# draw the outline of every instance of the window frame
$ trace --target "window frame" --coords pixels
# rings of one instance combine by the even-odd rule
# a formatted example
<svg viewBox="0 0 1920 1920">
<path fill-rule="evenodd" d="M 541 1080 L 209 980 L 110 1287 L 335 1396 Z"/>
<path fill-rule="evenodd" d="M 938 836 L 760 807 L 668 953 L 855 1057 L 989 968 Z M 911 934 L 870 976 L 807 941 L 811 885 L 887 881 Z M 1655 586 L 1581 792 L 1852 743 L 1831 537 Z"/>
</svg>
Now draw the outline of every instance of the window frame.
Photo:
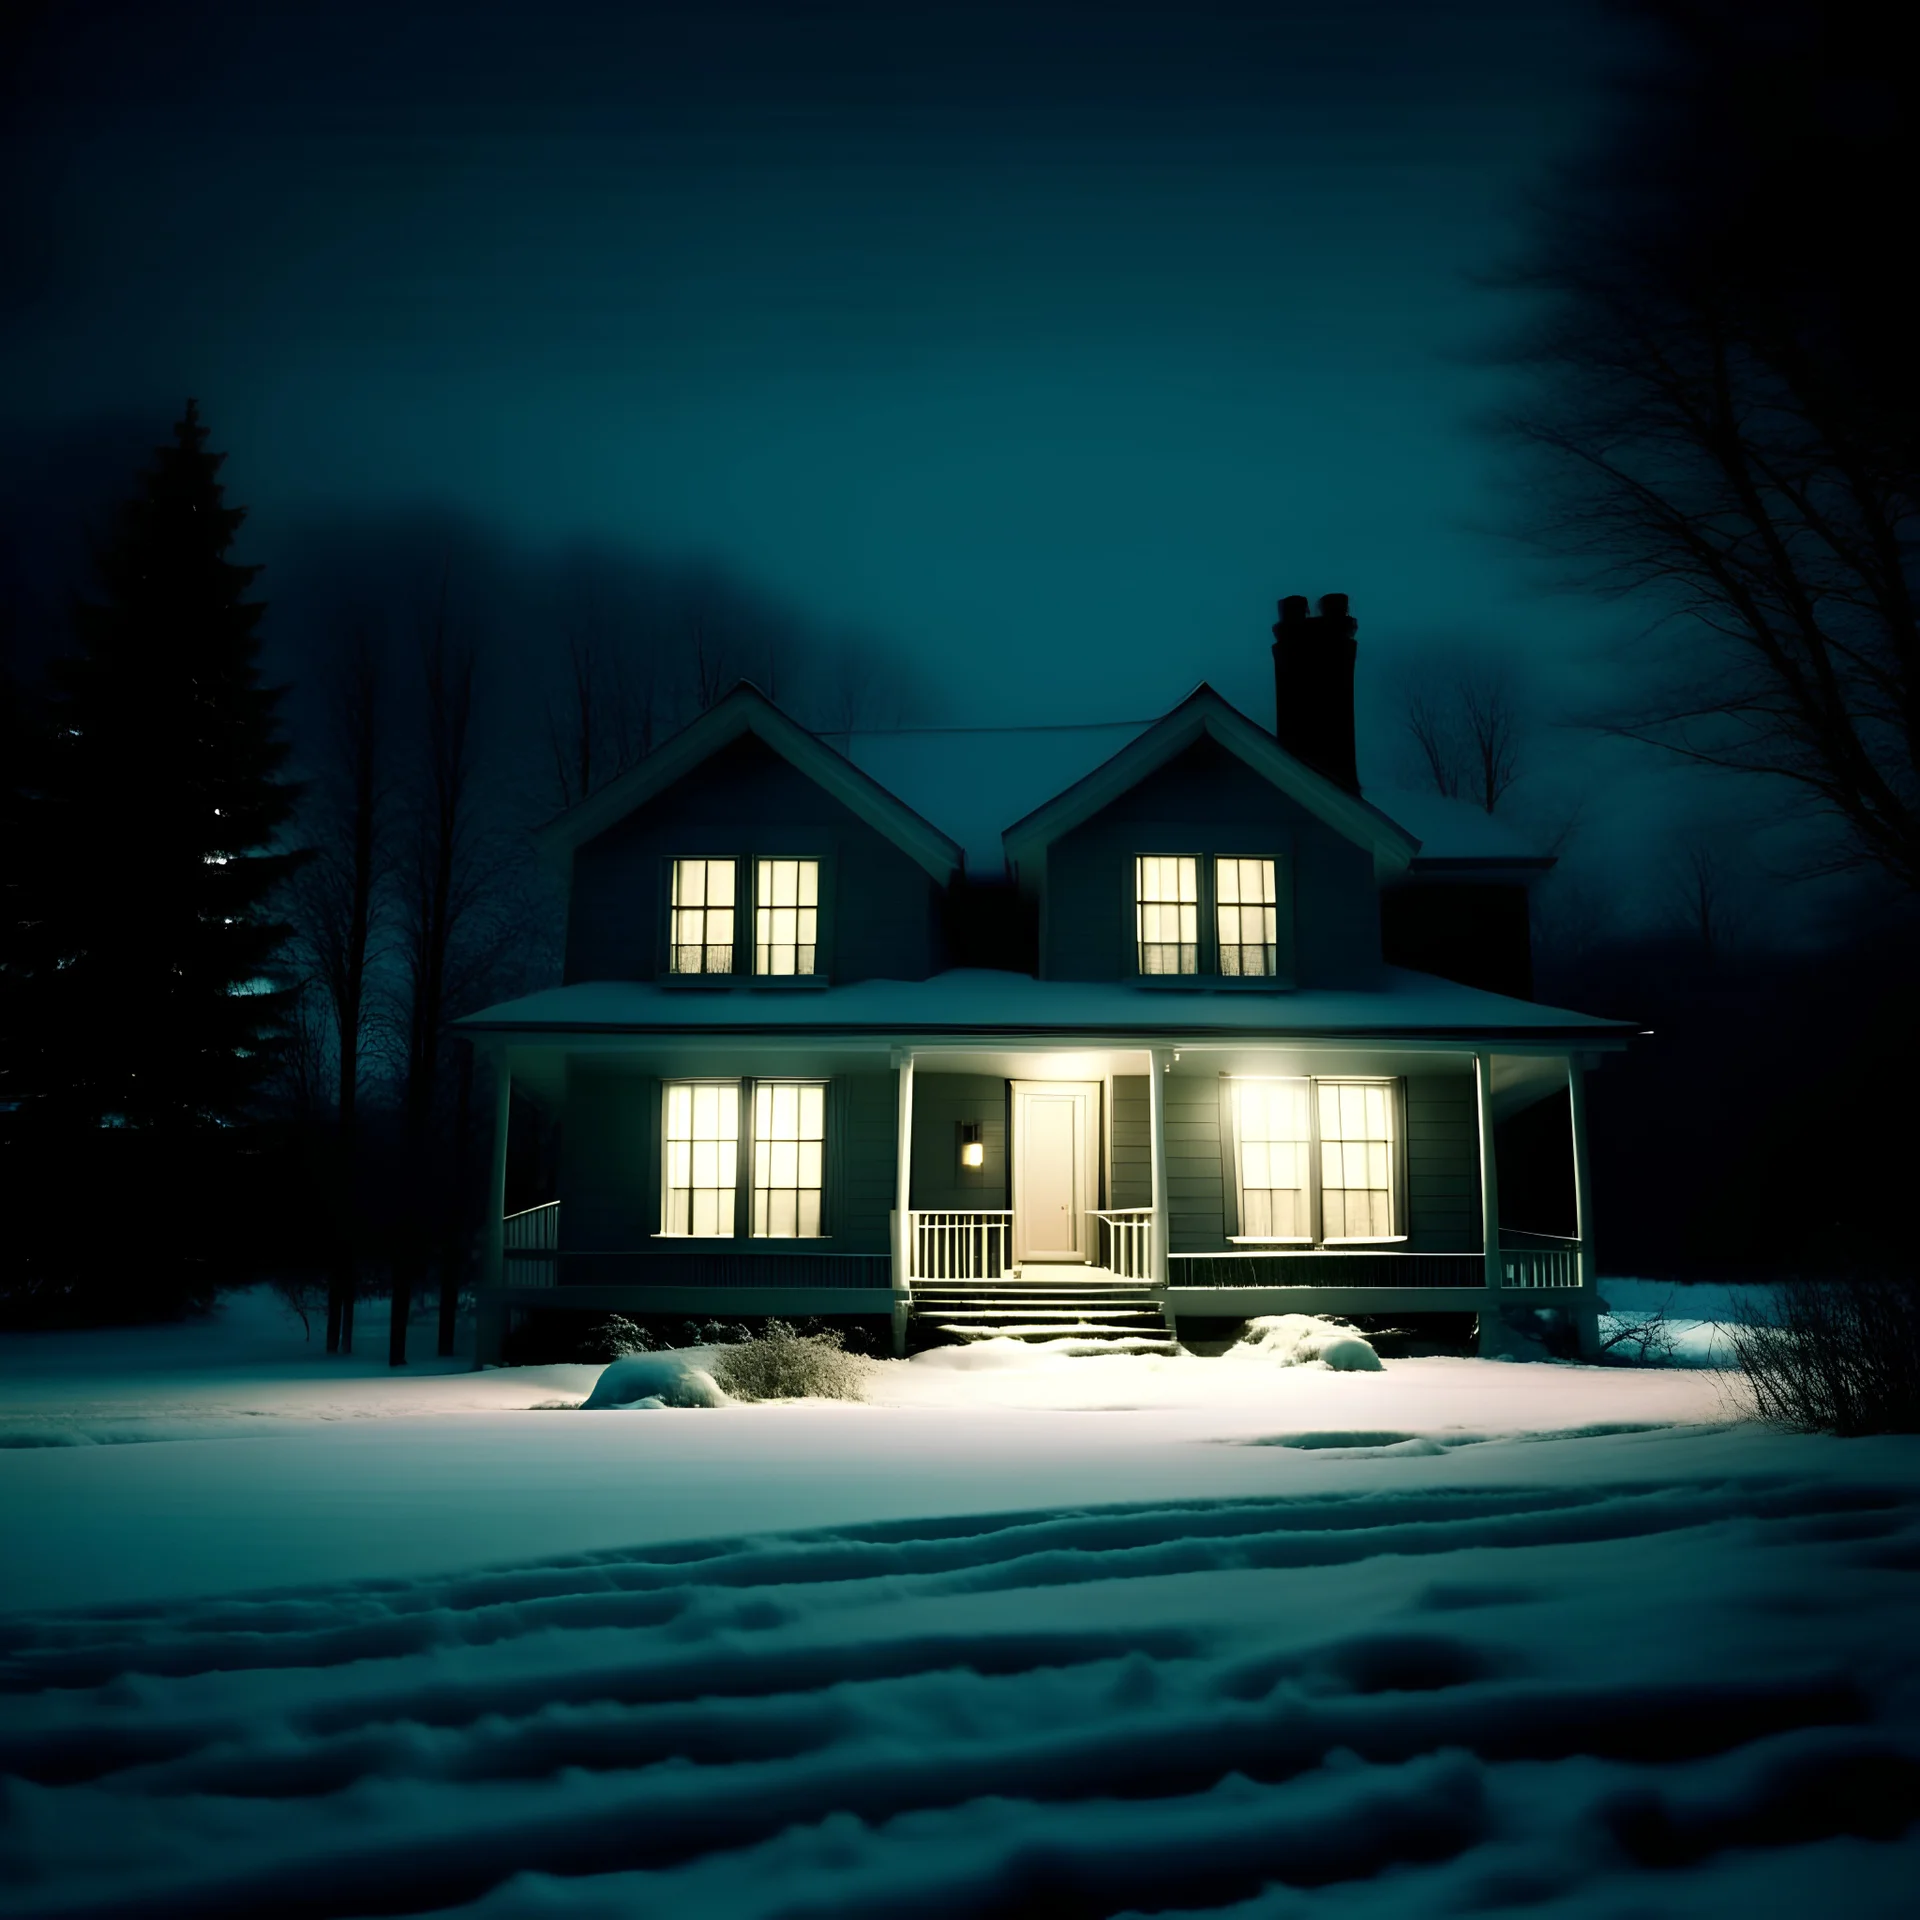
<svg viewBox="0 0 1920 1920">
<path fill-rule="evenodd" d="M 737 963 L 741 948 L 741 869 L 748 864 L 738 853 L 730 851 L 680 851 L 664 856 L 662 879 L 663 910 L 661 916 L 663 947 L 660 975 L 673 982 L 711 986 L 736 982 L 741 976 Z M 734 870 L 734 894 L 731 909 L 734 919 L 734 936 L 730 947 L 735 964 L 726 971 L 684 971 L 675 964 L 682 944 L 676 939 L 675 914 L 682 910 L 677 904 L 677 878 L 682 863 L 730 863 Z M 709 943 L 701 942 L 703 959 Z M 703 906 L 699 912 L 711 911 Z"/>
<path fill-rule="evenodd" d="M 1350 1074 L 1222 1074 L 1223 1201 L 1232 1210 L 1225 1239 L 1232 1245 L 1308 1248 L 1315 1251 L 1400 1245 L 1410 1239 L 1408 1207 L 1405 1076 Z M 1308 1204 L 1312 1236 L 1253 1235 L 1243 1232 L 1244 1213 L 1238 1089 L 1242 1084 L 1284 1082 L 1304 1085 L 1307 1091 L 1308 1163 Z M 1384 1235 L 1327 1237 L 1325 1230 L 1324 1186 L 1319 1096 L 1321 1086 L 1381 1086 L 1387 1089 L 1390 1163 L 1387 1192 L 1392 1231 Z"/>
<path fill-rule="evenodd" d="M 832 1167 L 833 1105 L 832 1076 L 810 1075 L 756 1077 L 743 1082 L 743 1121 L 747 1180 L 743 1181 L 742 1240 L 798 1244 L 830 1239 L 829 1187 Z M 754 1231 L 755 1200 L 759 1190 L 757 1168 L 760 1139 L 758 1128 L 758 1094 L 763 1087 L 770 1090 L 782 1087 L 817 1088 L 821 1095 L 819 1227 L 815 1234 L 764 1234 Z M 768 1193 L 788 1190 L 769 1186 Z"/>
<path fill-rule="evenodd" d="M 1138 979 L 1156 982 L 1190 982 L 1205 977 L 1205 961 L 1209 945 L 1206 891 L 1200 875 L 1210 856 L 1197 852 L 1154 852 L 1137 849 L 1130 860 L 1133 970 Z M 1142 864 L 1149 860 L 1193 861 L 1195 870 L 1195 965 L 1192 971 L 1151 972 L 1143 966 L 1144 950 L 1148 945 L 1185 947 L 1185 940 L 1148 942 L 1144 936 L 1144 910 L 1149 903 L 1142 894 Z M 1186 903 L 1176 899 L 1169 903 L 1159 899 L 1151 904 L 1179 907 Z"/>
<path fill-rule="evenodd" d="M 657 1129 L 658 1225 L 652 1238 L 687 1242 L 739 1244 L 756 1241 L 798 1245 L 828 1240 L 833 1234 L 837 1133 L 835 1075 L 688 1075 L 660 1078 L 655 1108 Z M 758 1235 L 753 1232 L 753 1199 L 755 1191 L 756 1095 L 760 1086 L 814 1086 L 822 1090 L 820 1230 L 817 1235 Z M 735 1175 L 731 1224 L 727 1232 L 705 1236 L 668 1227 L 671 1205 L 669 1110 L 672 1091 L 678 1088 L 697 1088 L 705 1086 L 733 1088 L 736 1100 Z"/>
<path fill-rule="evenodd" d="M 1198 985 L 1214 991 L 1287 991 L 1295 987 L 1293 922 L 1294 850 L 1291 841 L 1262 850 L 1172 851 L 1136 843 L 1127 861 L 1131 923 L 1129 976 L 1135 983 L 1161 989 L 1192 989 Z M 1196 970 L 1191 973 L 1148 973 L 1141 966 L 1139 862 L 1146 859 L 1193 859 L 1196 864 Z M 1220 970 L 1219 909 L 1219 869 L 1221 861 L 1268 861 L 1274 869 L 1274 913 L 1273 972 L 1264 975 L 1226 974 Z M 1160 836 L 1163 848 L 1174 836 Z"/>
<path fill-rule="evenodd" d="M 835 921 L 835 862 L 825 851 L 702 849 L 696 845 L 660 855 L 656 923 L 658 947 L 653 980 L 673 990 L 720 991 L 743 989 L 782 991 L 820 989 L 830 985 L 833 960 L 832 934 Z M 675 874 L 680 861 L 731 861 L 735 869 L 735 967 L 728 973 L 686 973 L 675 970 L 674 910 Z M 817 871 L 814 970 L 811 974 L 762 974 L 757 972 L 758 890 L 759 863 L 763 860 L 801 860 L 814 862 Z M 748 965 L 738 964 L 744 953 Z"/>
<path fill-rule="evenodd" d="M 753 963 L 746 976 L 759 987 L 809 986 L 826 978 L 829 877 L 829 861 L 818 853 L 757 851 L 746 858 L 752 874 L 750 907 Z M 759 890 L 761 864 L 782 861 L 811 864 L 815 871 L 813 966 L 809 972 L 778 973 L 760 971 L 759 915 L 762 909 Z M 769 902 L 767 912 L 775 910 Z"/>
<path fill-rule="evenodd" d="M 736 1076 L 686 1076 L 660 1079 L 658 1110 L 658 1154 L 659 1204 L 657 1238 L 694 1242 L 736 1241 L 740 1237 L 741 1159 L 750 1149 L 747 1134 L 748 1113 L 741 1095 L 746 1082 Z M 668 1224 L 671 1217 L 673 1188 L 670 1159 L 673 1142 L 670 1113 L 673 1092 L 704 1087 L 730 1088 L 735 1096 L 734 1175 L 730 1225 L 725 1233 L 701 1234 L 691 1231 L 692 1205 L 689 1209 L 689 1229 L 685 1232 Z"/>
</svg>

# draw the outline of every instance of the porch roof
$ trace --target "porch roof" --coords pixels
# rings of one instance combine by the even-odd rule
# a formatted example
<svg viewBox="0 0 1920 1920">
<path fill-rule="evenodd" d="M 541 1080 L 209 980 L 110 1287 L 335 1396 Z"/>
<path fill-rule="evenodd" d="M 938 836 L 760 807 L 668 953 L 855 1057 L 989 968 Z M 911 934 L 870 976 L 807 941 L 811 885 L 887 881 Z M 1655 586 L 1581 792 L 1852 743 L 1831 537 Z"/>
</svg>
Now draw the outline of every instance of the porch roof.
<svg viewBox="0 0 1920 1920">
<path fill-rule="evenodd" d="M 1586 1049 L 1622 1046 L 1636 1025 L 1511 998 L 1403 969 L 1382 967 L 1376 988 L 1269 990 L 1047 980 L 1009 971 L 951 970 L 921 981 L 873 980 L 814 990 L 738 985 L 714 990 L 636 981 L 579 982 L 488 1007 L 455 1023 L 467 1033 L 536 1038 L 627 1033 L 712 1034 L 759 1032 L 911 1037 L 948 1035 L 1099 1039 L 1128 1044 L 1206 1036 L 1257 1041 L 1322 1038 L 1453 1040 L 1466 1044 L 1575 1044 Z"/>
</svg>

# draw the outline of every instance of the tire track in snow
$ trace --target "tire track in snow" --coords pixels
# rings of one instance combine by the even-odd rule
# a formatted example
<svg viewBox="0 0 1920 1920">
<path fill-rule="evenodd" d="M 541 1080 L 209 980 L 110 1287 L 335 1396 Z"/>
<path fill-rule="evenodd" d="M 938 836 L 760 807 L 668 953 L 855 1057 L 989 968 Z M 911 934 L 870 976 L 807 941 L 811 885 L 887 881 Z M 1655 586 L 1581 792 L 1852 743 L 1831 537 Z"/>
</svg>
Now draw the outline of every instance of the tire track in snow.
<svg viewBox="0 0 1920 1920">
<path fill-rule="evenodd" d="M 1802 1788 L 1798 1841 L 1847 1830 L 1845 1781 L 1863 1782 L 1895 1834 L 1920 1764 L 1895 1741 L 1867 1747 L 1873 1688 L 1838 1654 L 1733 1677 L 1582 1673 L 1478 1623 L 1540 1604 L 1539 1579 L 1499 1577 L 1504 1557 L 1600 1550 L 1653 1566 L 1665 1540 L 1694 1529 L 1713 1553 L 1804 1577 L 1845 1564 L 1862 1594 L 1898 1593 L 1920 1505 L 1878 1489 L 1775 1477 L 1707 1485 L 1409 1491 L 1278 1501 L 1190 1502 L 858 1527 L 559 1560 L 487 1573 L 7 1623 L 0 1911 L 107 1916 L 564 1911 L 651 1911 L 682 1888 L 734 1886 L 742 1913 L 888 1913 L 905 1834 L 971 1850 L 924 1913 L 1105 1913 L 1142 1898 L 1201 1907 L 1250 1898 L 1272 1880 L 1306 1886 L 1465 1857 L 1493 1843 L 1504 1798 L 1541 1767 L 1587 1768 L 1602 1784 L 1569 1804 L 1615 1866 L 1757 1843 L 1772 1776 L 1677 1798 L 1657 1781 L 1785 1742 Z M 1224 1626 L 1204 1602 L 1223 1574 L 1263 1581 L 1376 1564 L 1408 1585 L 1398 1621 L 1312 1631 Z M 1093 1584 L 1154 1597 L 1142 1622 L 1062 1627 L 1019 1616 Z M 914 1608 L 976 1598 L 995 1607 L 973 1628 L 925 1632 Z M 1791 1596 L 1804 1617 L 1823 1603 L 1816 1581 Z M 791 1883 L 777 1863 L 789 1854 L 812 1863 Z"/>
</svg>

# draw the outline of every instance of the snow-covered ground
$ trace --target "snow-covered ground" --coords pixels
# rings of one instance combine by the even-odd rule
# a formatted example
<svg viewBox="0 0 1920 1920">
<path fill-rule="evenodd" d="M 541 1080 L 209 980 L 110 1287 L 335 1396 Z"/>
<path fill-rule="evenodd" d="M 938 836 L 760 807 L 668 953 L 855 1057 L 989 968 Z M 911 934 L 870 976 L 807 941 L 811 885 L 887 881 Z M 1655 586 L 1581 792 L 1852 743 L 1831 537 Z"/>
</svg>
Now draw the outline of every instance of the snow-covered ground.
<svg viewBox="0 0 1920 1920">
<path fill-rule="evenodd" d="M 1073 1358 L 980 1349 L 878 1368 L 868 1401 L 578 1413 L 596 1368 L 409 1372 L 314 1357 L 269 1297 L 245 1297 L 199 1328 L 1 1341 L 0 1911 L 56 1914 L 925 1915 L 1172 1913 L 1369 1916 L 1509 1910 L 1568 1916 L 1913 1912 L 1920 1870 L 1920 1681 L 1911 1629 L 1920 1556 L 1920 1449 L 1904 1439 L 1841 1443 L 1746 1426 L 1723 1373 L 1428 1360 L 1344 1373 L 1251 1359 Z"/>
</svg>

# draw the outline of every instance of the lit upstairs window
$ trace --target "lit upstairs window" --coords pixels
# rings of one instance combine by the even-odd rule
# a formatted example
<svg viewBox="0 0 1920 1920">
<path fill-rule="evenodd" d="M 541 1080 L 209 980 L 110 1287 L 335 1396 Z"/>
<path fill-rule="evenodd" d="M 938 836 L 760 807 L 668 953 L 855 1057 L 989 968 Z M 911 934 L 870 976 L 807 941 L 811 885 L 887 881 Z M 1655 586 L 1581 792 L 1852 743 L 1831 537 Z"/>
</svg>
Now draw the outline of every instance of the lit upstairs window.
<svg viewBox="0 0 1920 1920">
<path fill-rule="evenodd" d="M 1273 977 L 1277 971 L 1275 862 L 1271 859 L 1222 857 L 1215 860 L 1218 972 L 1225 977 Z"/>
<path fill-rule="evenodd" d="M 1192 856 L 1142 855 L 1136 859 L 1136 912 L 1139 973 L 1143 975 L 1185 975 L 1199 972 L 1197 859 Z"/>
<path fill-rule="evenodd" d="M 770 858 L 757 861 L 755 908 L 755 974 L 777 976 L 811 975 L 816 971 L 819 863 L 815 859 Z"/>
<path fill-rule="evenodd" d="M 728 974 L 734 971 L 736 864 L 732 859 L 677 859 L 673 866 L 671 922 L 671 971 L 676 974 Z"/>
</svg>

